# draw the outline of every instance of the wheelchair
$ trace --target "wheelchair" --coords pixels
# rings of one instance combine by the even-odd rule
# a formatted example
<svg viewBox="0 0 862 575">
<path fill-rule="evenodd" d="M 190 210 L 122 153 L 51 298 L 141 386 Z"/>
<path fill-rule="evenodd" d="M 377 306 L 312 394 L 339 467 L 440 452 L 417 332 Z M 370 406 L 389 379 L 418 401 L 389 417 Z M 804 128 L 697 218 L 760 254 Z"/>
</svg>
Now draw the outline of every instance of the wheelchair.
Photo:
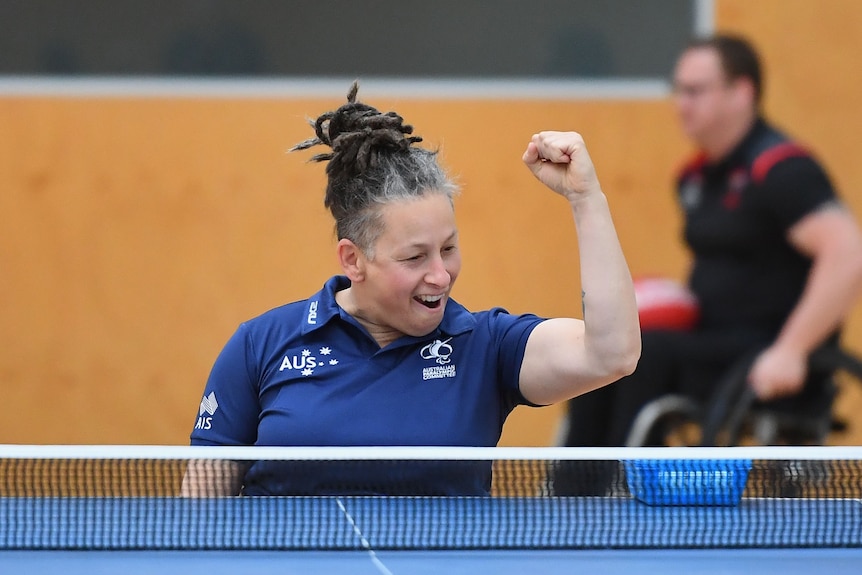
<svg viewBox="0 0 862 575">
<path fill-rule="evenodd" d="M 834 417 L 833 406 L 838 390 L 838 376 L 845 375 L 862 384 L 862 359 L 840 346 L 836 337 L 809 356 L 809 379 L 816 378 L 813 397 L 800 397 L 764 403 L 759 402 L 747 382 L 747 376 L 761 349 L 753 350 L 733 364 L 718 382 L 711 398 L 703 403 L 685 395 L 671 394 L 661 396 L 642 407 L 633 423 L 626 442 L 627 447 L 658 446 L 688 446 L 721 447 L 741 445 L 824 445 L 830 433 L 844 430 L 848 425 Z M 629 492 L 625 470 L 619 461 L 592 461 L 588 467 L 579 462 L 560 462 L 549 474 L 547 487 L 549 492 L 559 496 L 627 496 Z M 804 491 L 805 481 L 823 474 L 816 463 L 788 461 L 761 470 L 760 484 L 770 487 L 767 496 L 796 497 Z"/>
<path fill-rule="evenodd" d="M 835 378 L 840 372 L 846 373 L 858 382 L 862 382 L 862 359 L 835 343 L 830 343 L 816 350 L 809 357 L 809 377 L 821 378 L 819 392 L 814 401 L 804 401 L 802 406 L 780 401 L 763 403 L 758 401 L 752 389 L 747 384 L 747 376 L 760 350 L 750 353 L 733 364 L 717 384 L 712 398 L 704 404 L 684 395 L 670 394 L 659 397 L 644 406 L 634 421 L 626 442 L 626 446 L 635 447 L 648 445 L 711 446 L 733 446 L 743 444 L 770 445 L 824 445 L 830 433 L 846 429 L 846 423 L 835 419 L 832 406 L 838 388 Z"/>
</svg>

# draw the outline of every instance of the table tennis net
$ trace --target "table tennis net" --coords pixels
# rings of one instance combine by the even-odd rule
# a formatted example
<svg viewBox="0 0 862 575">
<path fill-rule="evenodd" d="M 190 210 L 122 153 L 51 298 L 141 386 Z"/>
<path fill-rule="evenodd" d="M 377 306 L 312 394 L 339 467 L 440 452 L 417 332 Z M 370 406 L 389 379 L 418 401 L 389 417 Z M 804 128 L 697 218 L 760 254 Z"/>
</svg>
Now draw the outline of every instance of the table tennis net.
<svg viewBox="0 0 862 575">
<path fill-rule="evenodd" d="M 593 448 L 260 448 L 103 446 L 0 446 L 0 549 L 512 549 L 808 547 L 862 546 L 862 448 L 597 449 Z"/>
</svg>

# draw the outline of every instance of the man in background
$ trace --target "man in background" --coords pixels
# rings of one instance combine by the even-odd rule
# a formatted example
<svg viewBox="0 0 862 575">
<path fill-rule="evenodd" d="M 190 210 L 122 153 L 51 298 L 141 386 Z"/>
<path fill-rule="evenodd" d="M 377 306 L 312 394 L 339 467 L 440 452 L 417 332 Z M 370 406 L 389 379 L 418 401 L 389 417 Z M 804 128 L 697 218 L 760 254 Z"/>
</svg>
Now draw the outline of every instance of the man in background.
<svg viewBox="0 0 862 575">
<path fill-rule="evenodd" d="M 699 322 L 690 329 L 643 329 L 643 352 L 636 372 L 618 382 L 568 402 L 566 446 L 623 446 L 638 412 L 648 401 L 667 393 L 679 393 L 707 402 L 722 374 L 744 354 L 757 353 L 747 378 L 758 399 L 791 409 L 831 410 L 832 393 L 826 384 L 828 374 L 808 374 L 808 356 L 820 346 L 837 339 L 840 327 L 862 288 L 862 234 L 850 212 L 842 204 L 824 170 L 812 155 L 765 119 L 761 109 L 763 87 L 759 57 L 747 40 L 727 34 L 696 40 L 680 54 L 673 76 L 673 98 L 683 131 L 698 150 L 677 176 L 677 196 L 685 221 L 683 238 L 693 257 L 687 285 L 699 304 Z"/>
</svg>

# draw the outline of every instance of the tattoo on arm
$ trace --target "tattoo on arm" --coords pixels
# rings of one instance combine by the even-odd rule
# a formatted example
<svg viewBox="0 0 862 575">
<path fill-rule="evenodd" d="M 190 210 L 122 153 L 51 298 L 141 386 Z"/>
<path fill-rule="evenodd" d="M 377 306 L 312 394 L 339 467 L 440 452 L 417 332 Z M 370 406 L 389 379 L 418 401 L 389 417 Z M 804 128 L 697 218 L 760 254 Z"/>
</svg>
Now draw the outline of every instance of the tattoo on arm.
<svg viewBox="0 0 862 575">
<path fill-rule="evenodd" d="M 582 288 L 582 318 L 586 319 L 585 318 L 585 292 Z"/>
</svg>

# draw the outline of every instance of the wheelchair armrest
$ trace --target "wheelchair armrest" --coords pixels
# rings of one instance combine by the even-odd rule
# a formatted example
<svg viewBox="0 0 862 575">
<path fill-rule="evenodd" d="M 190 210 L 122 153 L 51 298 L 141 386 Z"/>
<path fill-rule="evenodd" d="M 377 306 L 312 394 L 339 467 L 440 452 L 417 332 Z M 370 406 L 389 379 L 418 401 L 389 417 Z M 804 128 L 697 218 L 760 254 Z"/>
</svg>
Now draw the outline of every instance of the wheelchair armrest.
<svg viewBox="0 0 862 575">
<path fill-rule="evenodd" d="M 844 370 L 862 382 L 862 360 L 844 349 L 837 346 L 830 346 L 821 348 L 812 353 L 809 359 L 809 368 L 826 371 Z"/>
</svg>

